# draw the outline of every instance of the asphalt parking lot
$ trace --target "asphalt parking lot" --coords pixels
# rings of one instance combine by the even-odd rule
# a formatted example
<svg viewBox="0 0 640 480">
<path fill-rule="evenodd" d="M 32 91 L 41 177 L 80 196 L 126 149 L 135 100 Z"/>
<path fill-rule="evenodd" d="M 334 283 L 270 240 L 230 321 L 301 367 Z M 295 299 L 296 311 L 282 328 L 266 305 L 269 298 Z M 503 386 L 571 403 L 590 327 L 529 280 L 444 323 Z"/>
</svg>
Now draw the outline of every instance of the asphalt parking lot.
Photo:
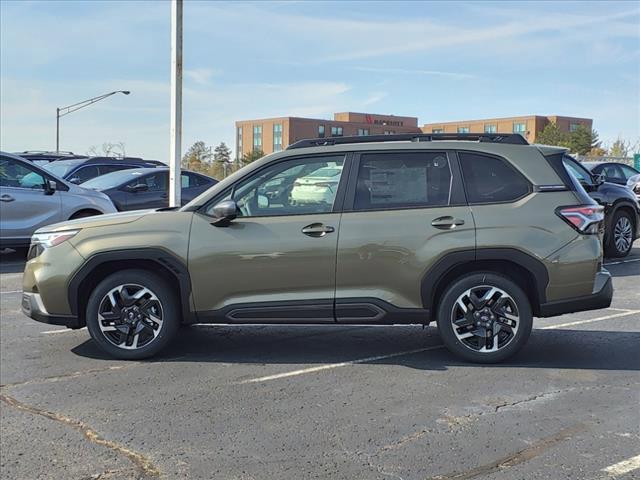
<svg viewBox="0 0 640 480">
<path fill-rule="evenodd" d="M 614 276 L 615 296 L 611 309 L 536 320 L 535 329 L 526 348 L 505 365 L 481 366 L 462 363 L 442 348 L 435 327 L 357 327 L 194 326 L 183 330 L 177 342 L 161 358 L 143 362 L 116 361 L 103 356 L 84 330 L 74 331 L 36 323 L 20 313 L 21 261 L 14 255 L 2 255 L 0 264 L 1 428 L 0 477 L 10 479 L 150 479 L 154 478 L 237 479 L 329 478 L 334 479 L 573 479 L 640 478 L 640 241 L 627 259 L 606 262 Z"/>
</svg>

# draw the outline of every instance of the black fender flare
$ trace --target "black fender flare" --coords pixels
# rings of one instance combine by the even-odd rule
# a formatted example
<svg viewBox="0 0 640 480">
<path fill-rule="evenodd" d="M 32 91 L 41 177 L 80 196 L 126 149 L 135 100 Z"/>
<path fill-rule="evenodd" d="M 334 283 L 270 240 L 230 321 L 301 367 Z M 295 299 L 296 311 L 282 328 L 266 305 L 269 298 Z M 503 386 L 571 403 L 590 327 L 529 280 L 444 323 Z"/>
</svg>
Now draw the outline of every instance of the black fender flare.
<svg viewBox="0 0 640 480">
<path fill-rule="evenodd" d="M 537 310 L 539 305 L 546 302 L 546 290 L 549 280 L 547 269 L 541 260 L 523 251 L 513 248 L 479 248 L 454 251 L 446 254 L 437 261 L 423 276 L 421 287 L 421 292 L 423 307 L 432 311 L 435 299 L 435 294 L 441 281 L 455 268 L 471 262 L 482 261 L 504 261 L 516 264 L 526 270 L 534 281 L 536 305 L 532 305 L 533 311 Z"/>
<path fill-rule="evenodd" d="M 81 287 L 95 270 L 106 263 L 123 262 L 122 269 L 127 269 L 126 261 L 141 260 L 153 262 L 176 279 L 179 290 L 179 297 L 184 321 L 189 320 L 193 314 L 190 306 L 191 284 L 190 276 L 187 267 L 183 261 L 171 252 L 160 248 L 146 247 L 144 248 L 128 249 L 100 252 L 90 256 L 69 280 L 67 287 L 69 305 L 73 315 L 79 316 L 78 307 L 78 295 Z"/>
</svg>

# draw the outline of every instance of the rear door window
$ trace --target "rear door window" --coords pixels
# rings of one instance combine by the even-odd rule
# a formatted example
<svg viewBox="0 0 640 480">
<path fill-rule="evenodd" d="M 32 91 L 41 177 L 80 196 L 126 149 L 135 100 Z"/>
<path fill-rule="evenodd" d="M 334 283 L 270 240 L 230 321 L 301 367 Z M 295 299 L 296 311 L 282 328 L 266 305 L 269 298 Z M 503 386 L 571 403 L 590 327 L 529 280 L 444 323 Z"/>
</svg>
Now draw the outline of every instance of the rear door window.
<svg viewBox="0 0 640 480">
<path fill-rule="evenodd" d="M 380 153 L 362 154 L 360 161 L 357 178 L 354 206 L 355 210 L 395 209 L 440 206 L 448 205 L 450 197 L 452 174 L 446 153 L 438 152 L 386 152 Z"/>
<path fill-rule="evenodd" d="M 468 202 L 472 204 L 493 203 L 502 203 L 515 201 L 527 195 L 531 190 L 531 185 L 518 171 L 505 160 L 495 157 L 473 152 L 459 152 L 460 163 L 464 179 L 464 184 Z"/>
</svg>

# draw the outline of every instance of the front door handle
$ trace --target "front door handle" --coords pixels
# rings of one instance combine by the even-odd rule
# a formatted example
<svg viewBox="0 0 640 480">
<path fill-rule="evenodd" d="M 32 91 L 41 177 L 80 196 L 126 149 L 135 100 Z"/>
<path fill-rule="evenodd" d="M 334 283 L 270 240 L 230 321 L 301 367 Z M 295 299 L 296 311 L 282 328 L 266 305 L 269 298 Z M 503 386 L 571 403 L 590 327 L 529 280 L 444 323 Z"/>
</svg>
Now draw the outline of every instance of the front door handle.
<svg viewBox="0 0 640 480">
<path fill-rule="evenodd" d="M 314 237 L 324 237 L 327 233 L 331 233 L 335 231 L 334 227 L 325 225 L 321 223 L 313 223 L 302 228 L 302 233 L 309 236 Z"/>
<path fill-rule="evenodd" d="M 453 216 L 442 216 L 444 217 L 439 217 L 435 219 L 431 222 L 431 225 L 439 229 L 448 230 L 455 228 L 457 226 L 464 225 L 464 220 L 452 217 Z"/>
<path fill-rule="evenodd" d="M 4 194 L 0 196 L 0 201 L 5 202 L 11 202 L 15 200 L 15 198 L 8 194 Z"/>
</svg>

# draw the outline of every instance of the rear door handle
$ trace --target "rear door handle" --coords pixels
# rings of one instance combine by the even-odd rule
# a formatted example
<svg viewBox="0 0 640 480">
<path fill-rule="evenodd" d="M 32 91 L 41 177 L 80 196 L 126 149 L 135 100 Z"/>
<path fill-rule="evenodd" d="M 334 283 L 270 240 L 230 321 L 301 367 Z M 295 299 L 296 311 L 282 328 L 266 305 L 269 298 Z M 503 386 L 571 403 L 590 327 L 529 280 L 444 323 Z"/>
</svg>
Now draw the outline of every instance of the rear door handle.
<svg viewBox="0 0 640 480">
<path fill-rule="evenodd" d="M 4 194 L 0 196 L 0 201 L 5 202 L 11 202 L 15 200 L 15 198 L 8 194 Z"/>
<path fill-rule="evenodd" d="M 453 216 L 442 216 L 444 217 L 439 217 L 435 219 L 431 222 L 431 225 L 439 229 L 448 230 L 455 228 L 457 226 L 464 225 L 464 220 L 452 217 Z"/>
<path fill-rule="evenodd" d="M 313 223 L 302 228 L 302 233 L 309 236 L 314 237 L 324 237 L 327 233 L 331 233 L 335 231 L 334 227 L 325 225 L 321 223 Z"/>
</svg>

